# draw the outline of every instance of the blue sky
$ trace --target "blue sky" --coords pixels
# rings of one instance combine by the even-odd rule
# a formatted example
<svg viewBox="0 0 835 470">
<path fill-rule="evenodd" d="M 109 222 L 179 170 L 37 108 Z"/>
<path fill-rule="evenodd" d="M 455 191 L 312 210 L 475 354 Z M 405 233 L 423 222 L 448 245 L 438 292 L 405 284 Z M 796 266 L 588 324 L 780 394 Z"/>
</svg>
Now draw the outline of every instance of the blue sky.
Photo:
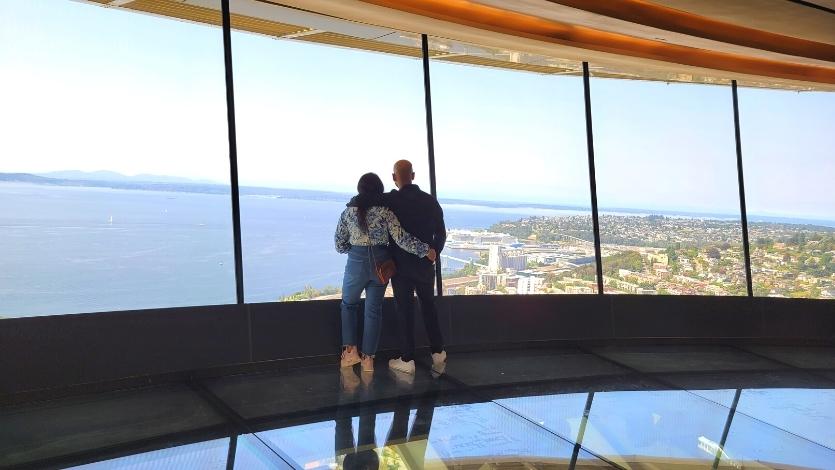
<svg viewBox="0 0 835 470">
<path fill-rule="evenodd" d="M 219 29 L 60 0 L 0 0 L 0 93 L 4 104 L 0 124 L 8 133 L 0 171 L 111 170 L 128 174 L 151 173 L 224 181 L 228 172 L 221 33 Z M 233 35 L 240 175 L 243 184 L 351 191 L 359 174 L 375 170 L 388 182 L 391 163 L 401 157 L 415 161 L 419 183 L 428 187 L 421 67 L 417 60 L 294 42 L 240 33 Z M 438 187 L 441 197 L 579 205 L 589 205 L 582 84 L 579 78 L 546 76 L 433 62 L 432 69 Z M 591 80 L 599 200 L 602 208 L 646 208 L 733 214 L 739 213 L 730 88 L 604 79 Z M 835 179 L 835 94 L 740 89 L 740 102 L 749 213 L 835 219 L 835 192 L 828 187 Z"/>
</svg>

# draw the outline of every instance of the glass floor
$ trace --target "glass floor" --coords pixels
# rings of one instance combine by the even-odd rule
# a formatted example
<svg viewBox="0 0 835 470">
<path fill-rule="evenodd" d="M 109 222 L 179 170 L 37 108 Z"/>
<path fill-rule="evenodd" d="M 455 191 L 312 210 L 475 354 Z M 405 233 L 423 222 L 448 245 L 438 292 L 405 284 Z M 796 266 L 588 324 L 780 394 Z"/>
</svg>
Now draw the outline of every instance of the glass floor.
<svg viewBox="0 0 835 470">
<path fill-rule="evenodd" d="M 0 468 L 167 469 L 447 469 L 538 468 L 579 469 L 835 469 L 835 348 L 758 346 L 679 346 L 623 346 L 514 350 L 451 354 L 444 374 L 433 373 L 423 362 L 413 377 L 390 372 L 381 358 L 374 374 L 339 369 L 337 365 L 303 367 L 177 383 L 0 407 Z"/>
</svg>

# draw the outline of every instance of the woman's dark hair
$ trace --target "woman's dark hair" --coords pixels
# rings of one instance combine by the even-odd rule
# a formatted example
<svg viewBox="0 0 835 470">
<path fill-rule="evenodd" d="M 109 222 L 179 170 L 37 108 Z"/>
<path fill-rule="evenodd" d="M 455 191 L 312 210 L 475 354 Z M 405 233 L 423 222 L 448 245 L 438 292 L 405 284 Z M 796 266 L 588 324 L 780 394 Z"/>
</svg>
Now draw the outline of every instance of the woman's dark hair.
<svg viewBox="0 0 835 470">
<path fill-rule="evenodd" d="M 367 208 L 379 202 L 379 196 L 383 194 L 384 190 L 384 186 L 382 181 L 379 176 L 372 172 L 362 175 L 358 182 L 357 187 L 358 194 L 357 215 L 358 221 L 361 229 L 364 233 L 368 233 Z"/>
</svg>

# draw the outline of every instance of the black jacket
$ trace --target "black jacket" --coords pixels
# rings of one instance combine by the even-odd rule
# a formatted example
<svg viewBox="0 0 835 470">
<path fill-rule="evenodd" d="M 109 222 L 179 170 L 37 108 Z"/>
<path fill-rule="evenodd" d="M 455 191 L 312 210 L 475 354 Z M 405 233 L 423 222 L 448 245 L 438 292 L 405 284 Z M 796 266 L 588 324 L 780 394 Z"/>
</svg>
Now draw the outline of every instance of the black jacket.
<svg viewBox="0 0 835 470">
<path fill-rule="evenodd" d="M 397 217 L 403 229 L 435 249 L 439 257 L 446 240 L 446 230 L 441 206 L 433 196 L 423 191 L 416 184 L 411 184 L 399 190 L 393 190 L 386 195 L 385 201 Z M 431 262 L 425 258 L 419 258 L 399 248 L 395 244 L 391 244 L 394 258 L 398 268 L 398 273 L 414 276 L 420 280 L 426 278 L 426 282 L 431 282 L 434 277 L 434 268 Z"/>
</svg>

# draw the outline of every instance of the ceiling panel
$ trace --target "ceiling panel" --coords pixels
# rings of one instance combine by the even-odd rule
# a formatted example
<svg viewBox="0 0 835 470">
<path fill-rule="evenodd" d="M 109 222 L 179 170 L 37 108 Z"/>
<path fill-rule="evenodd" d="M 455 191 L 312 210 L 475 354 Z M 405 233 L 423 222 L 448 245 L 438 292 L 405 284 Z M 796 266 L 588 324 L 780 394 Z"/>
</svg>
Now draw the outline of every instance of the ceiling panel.
<svg viewBox="0 0 835 470">
<path fill-rule="evenodd" d="M 668 44 L 676 44 L 696 48 L 730 53 L 781 61 L 788 61 L 813 65 L 826 66 L 831 66 L 831 62 L 785 54 L 713 40 L 635 23 L 567 6 L 547 0 L 516 0 L 511 3 L 506 0 L 475 0 L 477 3 L 510 10 L 556 21 L 609 31 Z"/>
<path fill-rule="evenodd" d="M 630 79 L 726 85 L 735 78 L 741 85 L 799 90 L 835 90 L 835 66 L 830 62 L 734 44 L 657 27 L 661 22 L 642 24 L 616 17 L 584 10 L 586 4 L 611 7 L 612 2 L 654 4 L 657 11 L 669 12 L 667 6 L 699 14 L 713 14 L 720 22 L 746 15 L 739 5 L 781 5 L 781 10 L 814 23 L 819 30 L 827 23 L 827 37 L 833 36 L 835 25 L 829 24 L 835 16 L 821 9 L 798 5 L 788 0 L 700 1 L 676 0 L 606 0 L 578 2 L 574 0 L 473 0 L 446 3 L 441 0 L 231 0 L 233 29 L 280 38 L 413 57 L 420 56 L 420 32 L 430 36 L 430 54 L 432 58 L 476 66 L 493 67 L 548 74 L 577 74 L 582 61 L 589 61 L 593 75 Z M 112 0 L 109 6 L 214 25 L 220 24 L 217 0 Z M 487 23 L 474 21 L 472 17 L 426 13 L 421 11 L 427 4 L 448 12 L 456 5 L 469 5 L 488 10 Z M 757 27 L 757 18 L 770 16 L 755 14 L 743 21 L 750 27 Z M 509 28 L 499 24 L 513 14 L 518 21 Z M 100 5 L 108 0 L 86 0 Z"/>
<path fill-rule="evenodd" d="M 776 33 L 835 45 L 835 14 L 787 0 L 651 0 L 655 3 L 744 26 Z M 814 0 L 818 5 L 833 4 L 835 1 Z"/>
</svg>

